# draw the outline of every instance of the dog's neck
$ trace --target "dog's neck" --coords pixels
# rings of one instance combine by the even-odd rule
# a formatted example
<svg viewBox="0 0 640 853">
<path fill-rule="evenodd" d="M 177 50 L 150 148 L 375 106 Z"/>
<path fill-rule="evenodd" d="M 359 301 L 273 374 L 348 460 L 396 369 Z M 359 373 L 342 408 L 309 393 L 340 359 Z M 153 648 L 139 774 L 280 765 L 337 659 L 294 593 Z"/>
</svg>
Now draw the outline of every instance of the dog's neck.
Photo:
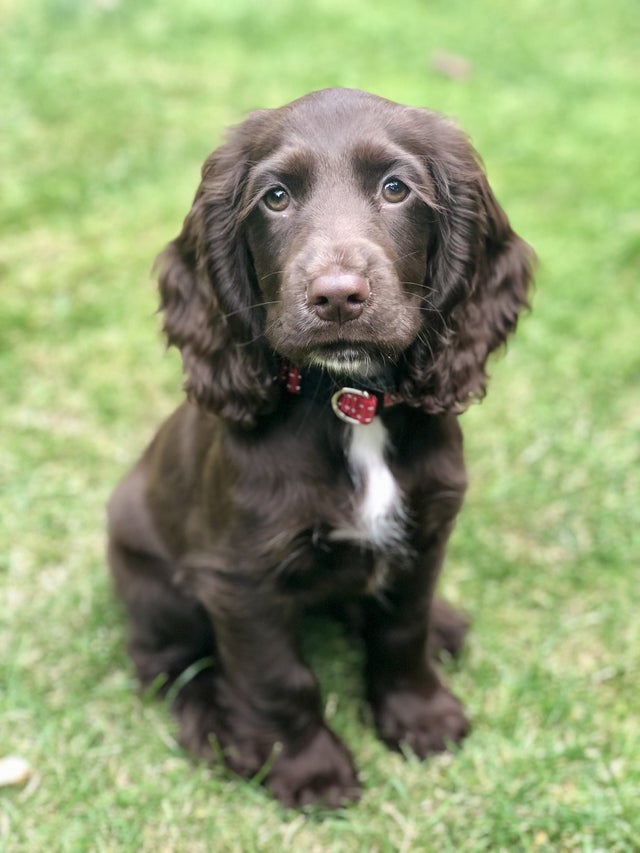
<svg viewBox="0 0 640 853">
<path fill-rule="evenodd" d="M 374 418 L 382 409 L 403 402 L 398 392 L 394 368 L 384 369 L 365 378 L 334 374 L 321 368 L 308 368 L 301 370 L 286 359 L 280 359 L 279 365 L 278 382 L 288 393 L 320 401 L 325 400 L 339 419 L 347 423 L 365 425 L 371 424 Z"/>
</svg>

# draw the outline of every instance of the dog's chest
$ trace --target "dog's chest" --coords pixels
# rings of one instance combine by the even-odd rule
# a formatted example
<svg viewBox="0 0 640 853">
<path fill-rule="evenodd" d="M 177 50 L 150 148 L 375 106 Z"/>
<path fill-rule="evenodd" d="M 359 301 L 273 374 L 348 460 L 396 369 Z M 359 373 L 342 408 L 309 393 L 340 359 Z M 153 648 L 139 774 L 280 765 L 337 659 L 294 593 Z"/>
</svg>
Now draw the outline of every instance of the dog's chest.
<svg viewBox="0 0 640 853">
<path fill-rule="evenodd" d="M 350 524 L 335 529 L 330 536 L 334 541 L 347 540 L 356 541 L 377 551 L 387 552 L 396 549 L 405 539 L 405 516 L 401 490 L 387 462 L 388 438 L 387 432 L 380 418 L 376 418 L 370 425 L 352 426 L 346 440 L 345 453 L 354 488 Z"/>
<path fill-rule="evenodd" d="M 320 599 L 342 595 L 377 594 L 387 586 L 394 572 L 406 565 L 411 556 L 409 528 L 402 491 L 394 475 L 388 459 L 390 448 L 387 433 L 381 420 L 377 417 L 372 424 L 349 427 L 345 433 L 343 449 L 351 492 L 345 494 L 343 477 L 339 478 L 340 486 L 334 490 L 323 490 L 322 512 L 313 527 L 299 530 L 302 538 L 279 565 L 278 570 L 281 585 L 285 588 L 305 592 L 312 598 Z M 310 483 L 309 495 L 316 493 L 317 485 Z"/>
</svg>

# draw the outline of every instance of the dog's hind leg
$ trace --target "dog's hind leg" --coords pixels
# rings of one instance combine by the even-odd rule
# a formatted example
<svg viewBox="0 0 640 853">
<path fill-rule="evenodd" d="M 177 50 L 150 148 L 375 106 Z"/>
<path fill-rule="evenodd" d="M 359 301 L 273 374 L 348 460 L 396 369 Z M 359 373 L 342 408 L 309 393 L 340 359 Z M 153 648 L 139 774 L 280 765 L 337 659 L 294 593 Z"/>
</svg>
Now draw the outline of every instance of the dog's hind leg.
<svg viewBox="0 0 640 853">
<path fill-rule="evenodd" d="M 146 504 L 144 492 L 146 480 L 143 461 L 118 485 L 108 504 L 108 558 L 116 590 L 126 609 L 128 620 L 128 649 L 142 685 L 146 687 L 164 678 L 164 691 L 187 669 L 196 662 L 213 654 L 214 648 L 213 632 L 206 612 L 198 602 L 184 593 L 175 582 L 176 568 L 155 530 Z"/>
</svg>

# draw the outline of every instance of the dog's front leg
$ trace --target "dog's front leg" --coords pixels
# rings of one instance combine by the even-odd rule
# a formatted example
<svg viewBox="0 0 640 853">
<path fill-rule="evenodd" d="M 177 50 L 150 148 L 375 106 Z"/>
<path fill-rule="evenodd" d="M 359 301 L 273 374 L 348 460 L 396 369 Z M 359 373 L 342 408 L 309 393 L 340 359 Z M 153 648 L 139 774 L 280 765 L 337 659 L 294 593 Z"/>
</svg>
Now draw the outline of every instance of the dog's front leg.
<svg viewBox="0 0 640 853">
<path fill-rule="evenodd" d="M 372 708 L 375 725 L 382 740 L 391 748 L 399 749 L 406 744 L 420 759 L 431 753 L 445 750 L 448 745 L 459 742 L 469 730 L 461 703 L 441 682 L 427 648 L 433 591 L 444 552 L 448 533 L 447 529 L 427 543 L 421 543 L 412 567 L 398 569 L 393 586 L 381 597 L 368 601 L 365 607 L 364 637 L 366 652 L 366 681 L 368 698 Z"/>
<path fill-rule="evenodd" d="M 294 614 L 283 600 L 235 573 L 209 571 L 203 583 L 200 571 L 200 600 L 210 615 L 215 633 L 216 655 L 213 680 L 208 692 L 193 686 L 190 699 L 199 707 L 185 707 L 190 698 L 187 690 L 177 711 L 182 719 L 198 719 L 200 730 L 195 732 L 196 751 L 203 752 L 196 744 L 216 739 L 229 766 L 245 778 L 264 774 L 264 783 L 286 806 L 299 806 L 318 801 L 334 807 L 357 798 L 360 790 L 352 760 L 348 750 L 324 723 L 318 681 L 300 657 L 292 624 Z"/>
</svg>

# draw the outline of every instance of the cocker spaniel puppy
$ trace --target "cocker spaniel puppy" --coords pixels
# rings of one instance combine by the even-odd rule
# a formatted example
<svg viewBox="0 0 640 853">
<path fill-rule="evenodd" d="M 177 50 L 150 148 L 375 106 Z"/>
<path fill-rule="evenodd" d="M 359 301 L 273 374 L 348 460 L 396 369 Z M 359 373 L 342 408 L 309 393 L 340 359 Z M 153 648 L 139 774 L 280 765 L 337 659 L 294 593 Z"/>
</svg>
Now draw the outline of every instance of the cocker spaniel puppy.
<svg viewBox="0 0 640 853">
<path fill-rule="evenodd" d="M 206 161 L 193 205 L 180 232 L 157 260 L 166 338 L 182 352 L 188 400 L 164 423 L 138 463 L 117 488 L 109 504 L 109 557 L 115 584 L 128 613 L 130 653 L 143 685 L 166 679 L 184 746 L 207 759 L 221 752 L 229 766 L 246 778 L 263 771 L 265 784 L 286 806 L 320 802 L 333 807 L 358 797 L 360 789 L 350 752 L 324 722 L 318 682 L 302 658 L 295 634 L 299 615 L 311 605 L 346 603 L 355 612 L 365 652 L 364 688 L 378 734 L 393 749 L 405 744 L 421 758 L 460 740 L 469 728 L 462 707 L 437 675 L 429 646 L 437 641 L 455 651 L 464 625 L 433 595 L 448 538 L 466 486 L 458 414 L 485 392 L 487 358 L 514 329 L 527 300 L 534 253 L 512 230 L 467 139 L 451 122 L 429 111 L 402 106 L 360 91 L 335 89 L 315 92 L 281 108 L 252 113 Z"/>
</svg>

